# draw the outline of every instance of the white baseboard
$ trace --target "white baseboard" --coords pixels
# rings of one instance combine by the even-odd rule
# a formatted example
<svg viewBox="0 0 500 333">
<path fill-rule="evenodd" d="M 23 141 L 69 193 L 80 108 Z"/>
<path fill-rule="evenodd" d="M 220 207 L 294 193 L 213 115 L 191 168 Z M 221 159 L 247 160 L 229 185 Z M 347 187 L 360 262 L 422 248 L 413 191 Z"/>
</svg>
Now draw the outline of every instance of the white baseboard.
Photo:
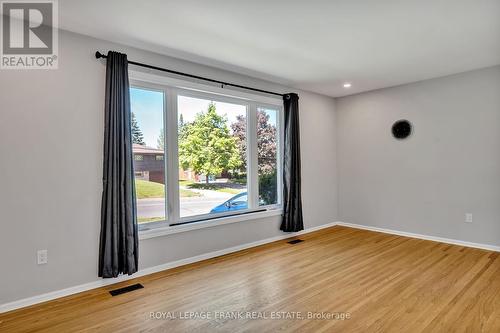
<svg viewBox="0 0 500 333">
<path fill-rule="evenodd" d="M 476 243 L 447 238 L 425 235 L 395 230 L 362 225 L 343 222 L 336 222 L 337 225 L 378 232 L 408 237 L 440 242 L 450 244 L 463 246 L 482 249 L 491 251 L 500 252 L 500 246 L 485 244 Z"/>
<path fill-rule="evenodd" d="M 173 268 L 208 259 L 235 252 L 265 244 L 284 239 L 334 226 L 337 222 L 332 222 L 294 233 L 289 233 L 261 240 L 236 246 L 203 254 L 196 256 L 175 261 L 156 266 L 145 268 L 132 275 L 125 275 L 112 279 L 103 279 L 63 289 L 11 302 L 0 305 L 0 313 L 6 312 L 55 299 L 85 291 L 117 283 L 154 273 Z"/>
</svg>

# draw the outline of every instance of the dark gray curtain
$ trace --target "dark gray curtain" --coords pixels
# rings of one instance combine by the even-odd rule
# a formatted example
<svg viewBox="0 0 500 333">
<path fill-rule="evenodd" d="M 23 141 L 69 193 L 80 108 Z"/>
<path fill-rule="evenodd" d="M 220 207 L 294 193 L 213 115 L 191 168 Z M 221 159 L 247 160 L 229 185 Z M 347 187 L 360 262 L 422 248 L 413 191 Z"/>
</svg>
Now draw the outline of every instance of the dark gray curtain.
<svg viewBox="0 0 500 333">
<path fill-rule="evenodd" d="M 284 211 L 280 228 L 284 232 L 296 232 L 304 229 L 303 224 L 301 193 L 301 172 L 300 149 L 299 114 L 298 99 L 298 95 L 293 93 L 284 95 L 284 131 L 283 186 L 283 207 Z"/>
<path fill-rule="evenodd" d="M 120 274 L 131 274 L 138 271 L 138 232 L 135 199 L 135 189 L 133 169 L 131 122 L 128 70 L 127 55 L 110 51 L 107 56 L 105 103 L 104 153 L 103 168 L 103 182 L 99 263 L 99 276 L 105 278 L 116 277 Z"/>
</svg>

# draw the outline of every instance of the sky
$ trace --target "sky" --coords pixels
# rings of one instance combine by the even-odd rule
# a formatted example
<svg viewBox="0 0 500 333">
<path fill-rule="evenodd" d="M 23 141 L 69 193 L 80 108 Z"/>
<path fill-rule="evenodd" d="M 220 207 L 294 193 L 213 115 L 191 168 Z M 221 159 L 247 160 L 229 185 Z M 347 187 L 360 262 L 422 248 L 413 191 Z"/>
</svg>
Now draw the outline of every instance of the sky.
<svg viewBox="0 0 500 333">
<path fill-rule="evenodd" d="M 134 88 L 130 88 L 131 111 L 134 113 L 139 126 L 143 134 L 145 142 L 147 146 L 157 148 L 157 139 L 163 126 L 163 110 L 164 100 L 163 92 L 142 89 Z"/>
<path fill-rule="evenodd" d="M 163 92 L 136 88 L 130 88 L 131 109 L 135 116 L 139 126 L 143 134 L 146 145 L 152 147 L 157 147 L 157 139 L 163 126 L 163 111 L 164 99 Z M 178 96 L 178 113 L 183 115 L 184 122 L 189 122 L 194 120 L 195 115 L 199 112 L 207 110 L 210 100 L 183 96 Z M 219 115 L 226 115 L 229 125 L 236 121 L 237 115 L 246 115 L 246 106 L 228 103 L 215 102 L 216 110 Z M 276 124 L 276 112 L 272 110 L 268 111 L 270 117 L 269 122 L 274 125 Z"/>
</svg>

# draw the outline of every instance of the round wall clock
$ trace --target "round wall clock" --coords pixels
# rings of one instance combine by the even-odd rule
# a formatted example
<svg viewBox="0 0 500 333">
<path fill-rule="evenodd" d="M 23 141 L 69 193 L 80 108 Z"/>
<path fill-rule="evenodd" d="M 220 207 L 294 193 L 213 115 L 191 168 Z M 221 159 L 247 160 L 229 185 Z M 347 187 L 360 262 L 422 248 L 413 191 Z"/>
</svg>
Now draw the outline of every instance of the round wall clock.
<svg viewBox="0 0 500 333">
<path fill-rule="evenodd" d="M 407 120 L 398 120 L 393 124 L 392 129 L 392 133 L 395 138 L 399 140 L 402 140 L 407 138 L 411 135 L 412 131 L 412 124 Z"/>
</svg>

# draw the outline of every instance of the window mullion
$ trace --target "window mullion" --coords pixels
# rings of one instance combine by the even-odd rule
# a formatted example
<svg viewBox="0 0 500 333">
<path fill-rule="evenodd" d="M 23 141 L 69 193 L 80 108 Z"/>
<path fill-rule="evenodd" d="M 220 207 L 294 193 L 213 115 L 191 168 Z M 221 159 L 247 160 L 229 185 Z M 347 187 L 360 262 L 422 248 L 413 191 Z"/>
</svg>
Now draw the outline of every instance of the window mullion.
<svg viewBox="0 0 500 333">
<path fill-rule="evenodd" d="M 169 220 L 169 224 L 174 224 L 178 222 L 180 218 L 179 187 L 178 160 L 178 140 L 177 101 L 177 92 L 173 89 L 167 89 L 168 107 L 166 111 L 166 133 L 165 137 L 167 142 L 166 147 L 168 148 L 166 153 L 168 157 L 167 170 L 168 185 L 167 188 L 167 205 Z"/>
<path fill-rule="evenodd" d="M 278 178 L 277 183 L 278 187 L 277 189 L 278 193 L 277 198 L 277 204 L 282 206 L 283 202 L 283 169 L 284 137 L 284 112 L 283 108 L 278 108 L 277 125 L 277 129 L 278 133 L 277 138 L 278 142 L 277 151 L 277 164 L 278 174 L 277 172 Z"/>
<path fill-rule="evenodd" d="M 247 176 L 248 198 L 248 208 L 253 209 L 258 207 L 259 198 L 258 179 L 258 164 L 257 141 L 257 107 L 255 103 L 250 103 L 248 108 L 247 125 Z"/>
</svg>

